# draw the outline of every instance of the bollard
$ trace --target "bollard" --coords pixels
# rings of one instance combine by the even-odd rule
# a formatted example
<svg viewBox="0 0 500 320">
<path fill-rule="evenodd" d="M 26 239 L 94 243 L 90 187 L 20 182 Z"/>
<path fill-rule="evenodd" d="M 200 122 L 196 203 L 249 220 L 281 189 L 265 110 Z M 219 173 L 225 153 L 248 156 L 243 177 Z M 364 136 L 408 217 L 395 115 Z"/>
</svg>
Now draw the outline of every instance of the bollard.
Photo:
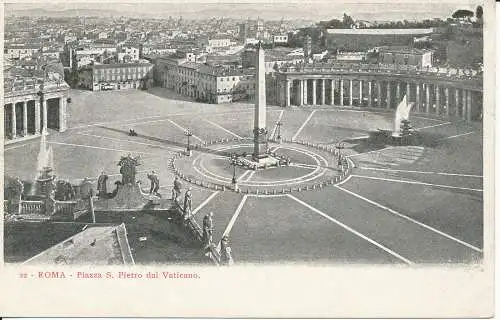
<svg viewBox="0 0 500 320">
<path fill-rule="evenodd" d="M 266 188 L 264 192 L 265 194 L 266 196 L 268 194 L 268 190 Z"/>
<path fill-rule="evenodd" d="M 316 185 L 315 184 L 312 186 L 312 190 L 315 190 L 316 189 Z"/>
<path fill-rule="evenodd" d="M 222 189 L 222 191 L 225 191 L 225 186 L 223 184 Z"/>
<path fill-rule="evenodd" d="M 259 189 L 256 189 L 256 194 L 259 194 Z"/>
<path fill-rule="evenodd" d="M 283 194 L 285 194 L 285 188 L 283 188 L 282 191 Z"/>
<path fill-rule="evenodd" d="M 274 188 L 273 190 L 273 195 L 277 194 L 276 193 L 276 190 Z"/>
</svg>

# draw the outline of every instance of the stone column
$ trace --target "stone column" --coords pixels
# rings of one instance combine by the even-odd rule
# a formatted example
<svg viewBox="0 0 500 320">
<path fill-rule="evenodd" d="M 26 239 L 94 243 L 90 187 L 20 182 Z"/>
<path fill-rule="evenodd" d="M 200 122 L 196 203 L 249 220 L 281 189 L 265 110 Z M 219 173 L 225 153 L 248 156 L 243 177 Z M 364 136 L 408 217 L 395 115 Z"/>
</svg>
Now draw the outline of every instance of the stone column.
<svg viewBox="0 0 500 320">
<path fill-rule="evenodd" d="M 411 100 L 411 85 L 408 81 L 406 87 L 406 92 L 407 102 L 410 102 Z"/>
<path fill-rule="evenodd" d="M 352 106 L 353 104 L 353 81 L 351 78 L 349 81 L 349 105 Z"/>
<path fill-rule="evenodd" d="M 25 101 L 22 102 L 23 108 L 23 135 L 26 136 L 28 135 L 28 130 L 27 107 L 27 102 Z"/>
<path fill-rule="evenodd" d="M 450 108 L 449 97 L 449 88 L 447 87 L 445 87 L 445 107 L 446 105 L 445 112 L 446 116 L 449 116 L 450 112 L 449 113 Z"/>
<path fill-rule="evenodd" d="M 467 90 L 467 120 L 470 121 L 472 120 L 472 92 L 471 90 Z"/>
<path fill-rule="evenodd" d="M 304 92 L 303 96 L 303 100 L 305 105 L 309 104 L 308 103 L 308 81 L 309 80 L 305 79 L 303 81 L 303 87 L 304 89 L 303 94 Z"/>
<path fill-rule="evenodd" d="M 462 114 L 462 119 L 465 120 L 467 119 L 466 107 L 467 101 L 467 91 L 464 89 L 462 89 L 462 104 L 461 108 Z"/>
<path fill-rule="evenodd" d="M 35 118 L 35 134 L 40 134 L 40 104 L 38 99 L 36 99 L 34 100 Z"/>
<path fill-rule="evenodd" d="M 59 132 L 63 132 L 66 131 L 66 116 L 67 112 L 66 111 L 67 107 L 67 102 L 65 96 L 61 96 L 59 100 Z"/>
<path fill-rule="evenodd" d="M 416 83 L 415 85 L 416 91 L 415 99 L 416 109 L 417 112 L 420 112 L 420 104 L 421 106 L 420 97 L 420 83 Z"/>
<path fill-rule="evenodd" d="M 12 132 L 11 132 L 13 140 L 15 137 L 16 139 L 17 133 L 16 108 L 16 104 L 14 101 L 12 104 L 12 121 L 11 119 L 12 124 L 11 129 L 12 127 Z"/>
<path fill-rule="evenodd" d="M 344 104 L 344 96 L 343 83 L 343 79 L 340 79 L 340 105 L 343 106 Z"/>
<path fill-rule="evenodd" d="M 291 89 L 290 80 L 288 79 L 287 78 L 286 83 L 285 90 L 286 102 L 285 106 L 288 107 L 290 106 L 291 99 L 290 98 Z"/>
<path fill-rule="evenodd" d="M 430 113 L 430 89 L 428 84 L 425 84 L 426 96 L 426 113 Z"/>
<path fill-rule="evenodd" d="M 381 89 L 382 91 L 381 85 L 381 81 L 377 81 L 379 82 L 376 82 L 377 88 L 377 105 L 380 109 L 382 106 L 382 96 Z"/>
<path fill-rule="evenodd" d="M 42 120 L 43 118 L 42 125 L 42 132 L 46 132 L 48 131 L 47 124 L 48 124 L 47 117 L 47 100 L 44 99 L 41 101 L 42 105 Z"/>
<path fill-rule="evenodd" d="M 400 99 L 401 101 L 400 87 L 400 83 L 398 80 L 396 87 L 396 98 L 399 104 Z"/>
<path fill-rule="evenodd" d="M 331 81 L 331 97 L 330 104 L 333 105 L 334 105 L 335 95 L 335 81 L 333 78 Z"/>
<path fill-rule="evenodd" d="M 303 80 L 299 80 L 299 87 L 297 91 L 297 95 L 296 100 L 297 98 L 297 103 L 299 106 L 303 105 L 303 101 L 302 97 L 303 91 Z"/>
<path fill-rule="evenodd" d="M 359 80 L 359 104 L 362 105 L 363 105 L 363 81 L 361 80 Z"/>
<path fill-rule="evenodd" d="M 317 101 L 316 98 L 317 84 L 317 80 L 315 79 L 313 79 L 312 86 L 312 95 L 313 93 L 312 97 L 313 101 L 312 102 L 313 105 L 316 105 Z"/>
<path fill-rule="evenodd" d="M 391 108 L 391 82 L 389 81 L 387 81 L 387 92 L 386 96 L 387 100 L 386 104 L 386 108 Z"/>
<path fill-rule="evenodd" d="M 368 107 L 371 108 L 372 108 L 372 82 L 370 79 L 368 82 Z"/>
<path fill-rule="evenodd" d="M 325 105 L 325 83 L 326 83 L 325 79 L 321 79 L 322 86 L 321 93 L 322 91 L 321 96 L 321 105 Z"/>
<path fill-rule="evenodd" d="M 453 115 L 458 116 L 460 115 L 459 110 L 459 90 L 457 87 L 455 90 L 455 114 Z"/>
<path fill-rule="evenodd" d="M 440 113 L 440 107 L 441 109 L 440 102 L 440 94 L 439 85 L 436 84 L 435 87 L 435 94 L 436 110 L 436 114 L 439 115 Z"/>
</svg>

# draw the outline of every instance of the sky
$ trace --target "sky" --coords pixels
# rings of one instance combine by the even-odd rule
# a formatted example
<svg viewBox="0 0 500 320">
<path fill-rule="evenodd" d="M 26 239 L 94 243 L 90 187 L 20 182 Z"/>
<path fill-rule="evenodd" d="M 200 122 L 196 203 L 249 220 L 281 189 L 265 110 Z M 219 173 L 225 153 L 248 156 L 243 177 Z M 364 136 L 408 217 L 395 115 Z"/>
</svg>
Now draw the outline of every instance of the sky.
<svg viewBox="0 0 500 320">
<path fill-rule="evenodd" d="M 35 1 L 11 4 L 6 4 L 5 12 L 8 16 L 10 10 L 41 9 L 53 11 L 58 11 L 71 9 L 106 10 L 112 10 L 114 15 L 149 17 L 155 17 L 182 16 L 187 19 L 198 18 L 224 17 L 239 18 L 255 18 L 260 17 L 267 20 L 278 20 L 282 18 L 286 20 L 304 19 L 309 20 L 323 20 L 342 17 L 344 11 L 356 19 L 369 20 L 419 20 L 429 18 L 447 18 L 456 9 L 475 9 L 479 2 L 468 0 L 423 0 L 419 1 L 371 0 L 346 0 L 339 2 L 320 0 L 289 1 L 279 0 L 255 0 L 251 1 L 245 0 L 234 1 L 228 0 L 219 1 L 213 0 L 202 1 L 198 0 L 171 0 L 160 2 L 131 1 L 123 2 L 98 2 L 94 0 L 84 3 L 60 1 L 56 2 L 44 1 Z M 109 16 L 109 12 L 107 11 L 105 15 Z"/>
</svg>

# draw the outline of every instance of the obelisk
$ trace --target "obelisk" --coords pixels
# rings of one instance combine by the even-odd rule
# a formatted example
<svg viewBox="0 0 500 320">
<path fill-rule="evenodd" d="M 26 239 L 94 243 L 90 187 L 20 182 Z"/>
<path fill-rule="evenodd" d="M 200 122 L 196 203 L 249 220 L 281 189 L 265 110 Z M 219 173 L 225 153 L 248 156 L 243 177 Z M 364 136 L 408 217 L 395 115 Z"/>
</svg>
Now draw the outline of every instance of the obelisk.
<svg viewBox="0 0 500 320">
<path fill-rule="evenodd" d="M 254 124 L 254 150 L 253 157 L 254 161 L 259 161 L 267 157 L 266 151 L 267 143 L 266 116 L 266 97 L 265 74 L 265 54 L 260 41 L 257 46 L 257 73 L 256 77 L 257 83 L 257 98 L 255 103 Z"/>
</svg>

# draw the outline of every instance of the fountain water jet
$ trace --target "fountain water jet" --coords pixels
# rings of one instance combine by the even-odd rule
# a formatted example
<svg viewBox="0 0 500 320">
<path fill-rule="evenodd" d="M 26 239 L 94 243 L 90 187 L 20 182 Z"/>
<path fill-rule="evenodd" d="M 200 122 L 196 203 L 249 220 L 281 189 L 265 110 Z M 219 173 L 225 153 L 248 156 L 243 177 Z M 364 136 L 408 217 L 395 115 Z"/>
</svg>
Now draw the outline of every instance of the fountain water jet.
<svg viewBox="0 0 500 320">
<path fill-rule="evenodd" d="M 414 104 L 412 103 L 407 103 L 407 96 L 405 95 L 400 103 L 397 108 L 395 114 L 394 130 L 392 134 L 393 137 L 400 137 L 401 135 L 401 125 L 402 121 L 410 119 L 409 118 L 409 114 Z"/>
<path fill-rule="evenodd" d="M 35 195 L 40 196 L 46 196 L 46 185 L 54 179 L 53 170 L 53 158 L 52 147 L 47 147 L 47 132 L 42 132 L 40 144 L 40 148 L 39 153 L 37 159 L 37 176 L 35 180 Z"/>
</svg>

